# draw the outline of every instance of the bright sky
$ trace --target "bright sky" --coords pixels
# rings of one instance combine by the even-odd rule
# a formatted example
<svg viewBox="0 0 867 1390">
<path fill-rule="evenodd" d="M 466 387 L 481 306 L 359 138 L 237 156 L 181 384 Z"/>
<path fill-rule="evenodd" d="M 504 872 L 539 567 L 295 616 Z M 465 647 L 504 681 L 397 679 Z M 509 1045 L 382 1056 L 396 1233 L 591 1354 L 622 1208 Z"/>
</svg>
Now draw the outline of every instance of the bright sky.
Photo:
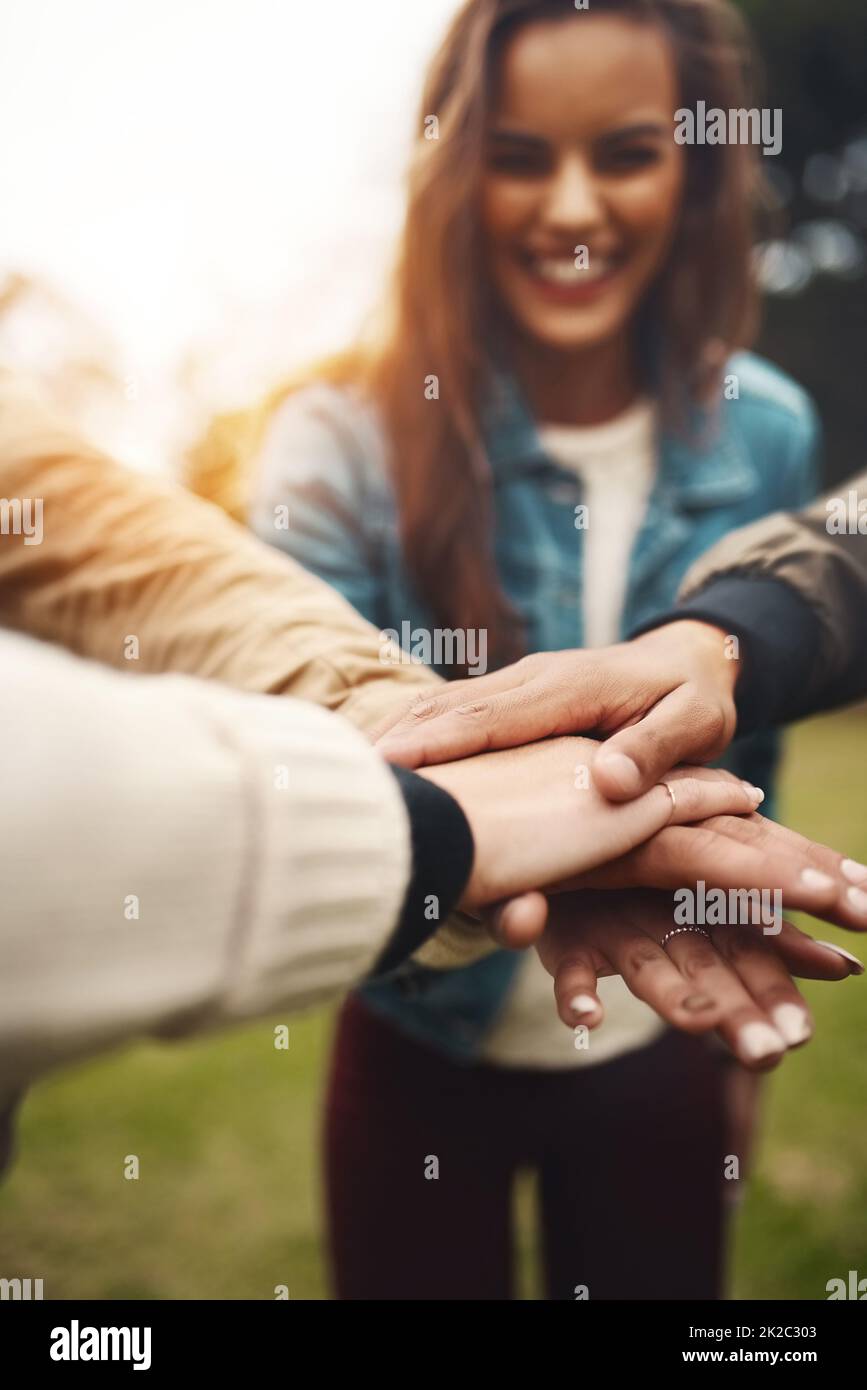
<svg viewBox="0 0 867 1390">
<path fill-rule="evenodd" d="M 400 212 L 400 183 L 423 67 L 458 0 L 68 0 L 0 0 L 0 273 L 17 269 L 46 275 L 109 326 L 130 356 L 144 371 L 164 368 L 190 342 L 230 340 L 238 325 L 280 304 L 293 343 L 302 335 L 314 353 L 341 341 L 372 298 Z"/>
</svg>

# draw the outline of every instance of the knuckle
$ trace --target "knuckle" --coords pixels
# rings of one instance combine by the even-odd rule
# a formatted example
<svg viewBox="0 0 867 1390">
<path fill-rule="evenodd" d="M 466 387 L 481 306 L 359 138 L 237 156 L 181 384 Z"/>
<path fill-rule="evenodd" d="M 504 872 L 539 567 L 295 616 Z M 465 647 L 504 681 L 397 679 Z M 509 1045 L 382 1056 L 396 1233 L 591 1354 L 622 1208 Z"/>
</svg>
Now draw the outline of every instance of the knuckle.
<svg viewBox="0 0 867 1390">
<path fill-rule="evenodd" d="M 699 807 L 701 795 L 701 785 L 694 778 L 678 779 L 675 785 L 676 813 L 679 817 L 683 817 L 684 813 L 691 813 L 696 811 Z"/>
<path fill-rule="evenodd" d="M 718 954 L 710 944 L 701 943 L 695 946 L 690 947 L 681 966 L 682 972 L 691 978 L 715 969 L 720 965 L 720 959 Z"/>
<path fill-rule="evenodd" d="M 721 847 L 720 834 L 711 827 L 710 823 L 706 822 L 704 824 L 690 828 L 688 832 L 690 837 L 689 846 L 693 863 L 696 859 L 703 861 L 713 855 L 719 853 Z"/>
<path fill-rule="evenodd" d="M 548 667 L 548 657 L 546 653 L 532 653 L 522 657 L 514 664 L 513 673 L 520 682 L 531 679 L 540 673 L 545 673 Z"/>
<path fill-rule="evenodd" d="M 632 975 L 637 976 L 652 968 L 660 966 L 661 949 L 649 943 L 629 947 L 626 953 L 624 963 L 627 971 Z"/>
<path fill-rule="evenodd" d="M 407 711 L 405 718 L 412 722 L 422 722 L 432 719 L 445 712 L 445 703 L 442 699 L 432 698 L 429 693 L 415 696 Z"/>
<path fill-rule="evenodd" d="M 721 926 L 720 930 L 723 953 L 732 966 L 741 966 L 745 967 L 763 957 L 764 950 L 759 938 Z"/>
<path fill-rule="evenodd" d="M 694 1031 L 706 1031 L 712 1020 L 716 1018 L 718 1013 L 717 1005 L 712 995 L 707 994 L 708 1004 L 700 1010 L 692 1010 L 687 1003 L 692 992 L 689 984 L 682 982 L 666 991 L 662 1002 L 668 1016 L 679 1015 L 678 1027 L 683 1028 L 685 1023 L 689 1023 Z"/>
<path fill-rule="evenodd" d="M 558 981 L 562 980 L 568 972 L 573 975 L 586 973 L 588 966 L 588 960 L 584 954 L 573 951 L 561 958 L 557 967 L 557 973 Z"/>
<path fill-rule="evenodd" d="M 468 722 L 484 723 L 490 720 L 493 714 L 494 708 L 490 700 L 476 700 L 459 705 L 455 708 L 454 712 L 457 717 Z"/>
</svg>

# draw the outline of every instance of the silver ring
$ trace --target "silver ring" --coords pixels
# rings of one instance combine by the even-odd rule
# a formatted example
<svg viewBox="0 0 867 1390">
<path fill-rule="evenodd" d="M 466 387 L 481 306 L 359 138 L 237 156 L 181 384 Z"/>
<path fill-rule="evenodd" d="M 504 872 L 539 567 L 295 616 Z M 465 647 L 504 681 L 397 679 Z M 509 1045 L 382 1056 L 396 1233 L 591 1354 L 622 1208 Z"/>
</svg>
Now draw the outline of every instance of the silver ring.
<svg viewBox="0 0 867 1390">
<path fill-rule="evenodd" d="M 673 788 L 668 782 L 662 781 L 659 785 L 665 788 L 671 800 L 672 806 L 672 812 L 675 813 L 677 809 L 677 805 L 675 793 Z"/>
<path fill-rule="evenodd" d="M 667 942 L 679 934 L 688 933 L 696 933 L 701 935 L 710 940 L 710 935 L 702 927 L 691 925 L 674 928 L 667 932 L 660 944 L 662 949 L 665 949 Z"/>
</svg>

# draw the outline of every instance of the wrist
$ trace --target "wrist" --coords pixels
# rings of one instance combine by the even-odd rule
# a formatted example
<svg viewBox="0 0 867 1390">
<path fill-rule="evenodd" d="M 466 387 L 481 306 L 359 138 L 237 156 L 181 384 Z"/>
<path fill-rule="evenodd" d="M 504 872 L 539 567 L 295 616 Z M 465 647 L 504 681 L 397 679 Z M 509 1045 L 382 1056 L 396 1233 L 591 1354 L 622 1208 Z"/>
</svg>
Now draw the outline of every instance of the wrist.
<svg viewBox="0 0 867 1390">
<path fill-rule="evenodd" d="M 384 973 L 398 965 L 420 947 L 466 893 L 475 858 L 474 838 L 469 823 L 459 803 L 431 778 L 425 778 L 401 768 L 392 768 L 391 772 L 398 784 L 405 803 L 411 840 L 411 872 L 400 917 L 389 943 L 374 968 L 374 974 Z"/>
</svg>

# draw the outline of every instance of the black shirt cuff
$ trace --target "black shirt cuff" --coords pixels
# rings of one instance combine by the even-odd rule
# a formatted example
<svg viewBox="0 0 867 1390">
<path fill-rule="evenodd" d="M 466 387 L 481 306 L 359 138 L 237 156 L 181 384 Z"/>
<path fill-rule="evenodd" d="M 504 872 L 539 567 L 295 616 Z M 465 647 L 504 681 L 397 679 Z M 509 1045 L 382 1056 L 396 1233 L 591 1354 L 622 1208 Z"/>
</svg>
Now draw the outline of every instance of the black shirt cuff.
<svg viewBox="0 0 867 1390">
<path fill-rule="evenodd" d="M 458 802 L 448 793 L 431 781 L 405 769 L 392 767 L 406 805 L 411 829 L 412 871 L 401 914 L 391 939 L 370 973 L 380 975 L 394 969 L 417 950 L 443 923 L 460 898 L 472 872 L 475 848 L 470 826 Z"/>
<path fill-rule="evenodd" d="M 821 646 L 821 623 L 812 608 L 785 582 L 770 578 L 735 574 L 710 581 L 703 589 L 671 610 L 633 632 L 632 637 L 672 622 L 687 620 L 707 622 L 740 639 L 743 667 L 736 690 L 737 730 L 739 735 L 789 722 L 809 712 L 808 692 L 813 683 Z"/>
</svg>

